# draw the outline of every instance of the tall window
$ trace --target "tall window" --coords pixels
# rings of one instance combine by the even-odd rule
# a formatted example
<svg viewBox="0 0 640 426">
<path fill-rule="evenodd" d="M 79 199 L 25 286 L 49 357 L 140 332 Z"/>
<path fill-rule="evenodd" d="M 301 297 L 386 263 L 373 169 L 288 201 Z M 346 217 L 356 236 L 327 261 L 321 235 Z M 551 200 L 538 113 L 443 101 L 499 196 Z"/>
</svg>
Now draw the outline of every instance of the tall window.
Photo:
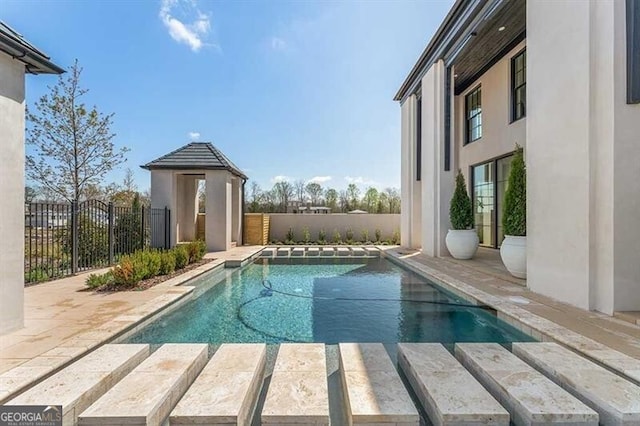
<svg viewBox="0 0 640 426">
<path fill-rule="evenodd" d="M 511 64 L 512 82 L 512 118 L 514 122 L 526 115 L 526 49 L 512 58 Z"/>
<path fill-rule="evenodd" d="M 421 182 L 421 152 L 422 148 L 421 139 L 421 108 L 422 110 L 421 101 L 421 97 L 418 97 L 417 101 L 416 114 L 416 167 L 416 180 Z"/>
<path fill-rule="evenodd" d="M 482 137 L 482 122 L 481 99 L 481 88 L 480 86 L 465 96 L 465 104 L 466 130 L 466 144 L 474 141 Z"/>
</svg>

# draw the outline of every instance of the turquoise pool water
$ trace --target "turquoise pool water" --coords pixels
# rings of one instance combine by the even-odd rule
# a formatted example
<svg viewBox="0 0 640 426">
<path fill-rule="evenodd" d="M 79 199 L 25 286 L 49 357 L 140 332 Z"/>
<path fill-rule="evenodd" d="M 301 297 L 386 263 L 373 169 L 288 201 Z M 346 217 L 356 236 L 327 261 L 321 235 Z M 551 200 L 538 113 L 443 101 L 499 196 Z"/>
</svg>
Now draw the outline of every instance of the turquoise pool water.
<svg viewBox="0 0 640 426">
<path fill-rule="evenodd" d="M 173 342 L 236 343 L 261 342 L 270 343 L 293 342 L 319 342 L 331 344 L 339 342 L 437 342 L 444 343 L 467 342 L 489 342 L 508 343 L 516 341 L 533 341 L 530 337 L 498 319 L 491 311 L 468 306 L 467 302 L 442 291 L 421 277 L 382 258 L 364 259 L 307 259 L 261 259 L 228 276 L 214 286 L 215 275 L 197 285 L 210 287 L 193 300 L 159 318 L 128 338 L 126 342 L 163 343 Z"/>
</svg>

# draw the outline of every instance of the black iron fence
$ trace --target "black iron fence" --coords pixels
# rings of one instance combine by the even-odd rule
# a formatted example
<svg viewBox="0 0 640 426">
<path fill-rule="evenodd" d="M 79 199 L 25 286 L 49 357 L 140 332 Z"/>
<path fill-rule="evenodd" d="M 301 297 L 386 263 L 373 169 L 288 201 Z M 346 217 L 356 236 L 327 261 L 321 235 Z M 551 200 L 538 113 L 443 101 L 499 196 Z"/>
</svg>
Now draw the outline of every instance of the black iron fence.
<svg viewBox="0 0 640 426">
<path fill-rule="evenodd" d="M 131 253 L 142 248 L 170 248 L 170 211 L 166 209 L 122 207 L 96 200 L 89 200 L 82 202 L 60 203 L 26 203 L 25 208 L 25 282 L 30 283 L 48 280 L 74 274 L 78 272 L 114 264 L 121 255 Z"/>
</svg>

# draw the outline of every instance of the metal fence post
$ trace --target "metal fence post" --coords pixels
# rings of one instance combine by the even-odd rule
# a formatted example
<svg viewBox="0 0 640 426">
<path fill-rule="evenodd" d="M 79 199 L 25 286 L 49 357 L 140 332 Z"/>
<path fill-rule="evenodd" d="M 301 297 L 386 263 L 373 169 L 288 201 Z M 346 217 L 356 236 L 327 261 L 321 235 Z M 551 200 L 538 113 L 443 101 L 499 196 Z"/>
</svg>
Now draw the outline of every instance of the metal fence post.
<svg viewBox="0 0 640 426">
<path fill-rule="evenodd" d="M 75 274 L 78 272 L 78 265 L 79 261 L 78 256 L 78 244 L 79 226 L 78 213 L 79 215 L 78 206 L 78 201 L 74 199 L 71 203 L 71 241 L 72 245 L 71 256 L 71 265 L 72 273 Z"/>
<path fill-rule="evenodd" d="M 113 202 L 109 202 L 108 205 L 108 261 L 109 265 L 114 264 L 114 248 L 115 244 L 114 231 L 114 207 Z"/>
<path fill-rule="evenodd" d="M 146 227 L 145 220 L 145 208 L 146 207 L 142 206 L 140 212 L 141 216 L 140 225 L 140 250 L 144 250 L 146 245 L 145 243 L 146 237 L 145 239 L 146 232 L 145 225 Z"/>
<path fill-rule="evenodd" d="M 169 209 L 165 206 L 164 213 L 164 222 L 165 226 L 164 233 L 164 245 L 165 249 L 169 249 L 170 247 L 170 213 Z"/>
</svg>

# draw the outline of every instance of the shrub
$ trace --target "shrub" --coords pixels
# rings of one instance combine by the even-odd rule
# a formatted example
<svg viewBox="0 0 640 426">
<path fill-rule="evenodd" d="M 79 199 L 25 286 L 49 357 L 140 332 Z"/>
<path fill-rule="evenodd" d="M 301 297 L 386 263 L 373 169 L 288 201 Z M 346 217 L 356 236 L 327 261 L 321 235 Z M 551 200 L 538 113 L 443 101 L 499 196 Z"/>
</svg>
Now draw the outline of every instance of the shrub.
<svg viewBox="0 0 640 426">
<path fill-rule="evenodd" d="M 287 244 L 293 244 L 294 242 L 295 235 L 294 234 L 293 228 L 290 227 L 287 232 L 285 240 L 286 245 Z"/>
<path fill-rule="evenodd" d="M 459 168 L 456 178 L 456 185 L 454 193 L 450 203 L 450 208 L 449 213 L 452 229 L 457 230 L 464 230 L 473 228 L 474 222 L 473 213 L 471 201 L 468 195 L 464 177 L 464 176 Z"/>
<path fill-rule="evenodd" d="M 114 283 L 114 277 L 112 271 L 109 271 L 103 274 L 92 274 L 87 278 L 86 283 L 87 287 L 94 289 L 97 288 L 112 284 Z"/>
<path fill-rule="evenodd" d="M 400 244 L 400 233 L 397 229 L 393 232 L 392 236 L 391 241 L 392 244 L 396 245 Z"/>
<path fill-rule="evenodd" d="M 160 275 L 166 275 L 170 274 L 174 272 L 176 267 L 176 259 L 174 251 L 162 251 L 160 257 L 161 261 L 160 268 Z"/>
<path fill-rule="evenodd" d="M 381 242 L 381 230 L 379 229 L 375 229 L 375 242 L 377 243 Z"/>
<path fill-rule="evenodd" d="M 319 233 L 318 234 L 318 242 L 321 244 L 325 244 L 326 242 L 326 232 L 324 229 L 320 229 Z"/>
<path fill-rule="evenodd" d="M 309 227 L 304 227 L 302 231 L 303 239 L 304 243 L 308 244 L 309 243 L 311 238 L 310 236 L 310 232 L 308 228 Z"/>
<path fill-rule="evenodd" d="M 146 267 L 140 256 L 126 255 L 120 259 L 120 263 L 112 269 L 113 279 L 114 284 L 123 287 L 132 287 L 142 280 L 147 275 Z"/>
<path fill-rule="evenodd" d="M 332 242 L 336 244 L 340 244 L 342 243 L 341 236 L 340 232 L 336 229 L 335 229 L 333 234 L 333 238 Z"/>
<path fill-rule="evenodd" d="M 354 233 L 352 229 L 350 228 L 348 228 L 345 233 L 346 240 L 348 244 L 353 244 L 354 240 Z"/>
<path fill-rule="evenodd" d="M 361 236 L 362 242 L 368 242 L 369 240 L 369 233 L 368 229 L 365 229 L 361 231 Z"/>
<path fill-rule="evenodd" d="M 175 269 L 181 269 L 187 266 L 189 259 L 189 254 L 186 247 L 183 245 L 178 245 L 172 249 L 175 259 Z"/>
<path fill-rule="evenodd" d="M 516 236 L 526 236 L 526 168 L 525 166 L 522 147 L 516 144 L 516 151 L 511 162 L 511 168 L 504 202 L 502 222 L 505 235 Z"/>
<path fill-rule="evenodd" d="M 134 253 L 134 258 L 135 256 L 139 257 L 139 261 L 144 264 L 146 269 L 143 280 L 154 277 L 160 274 L 161 266 L 161 252 L 154 250 L 146 250 Z"/>
<path fill-rule="evenodd" d="M 192 263 L 200 261 L 204 256 L 206 252 L 206 243 L 201 240 L 197 240 L 187 244 L 187 249 L 189 258 L 188 263 Z"/>
</svg>

